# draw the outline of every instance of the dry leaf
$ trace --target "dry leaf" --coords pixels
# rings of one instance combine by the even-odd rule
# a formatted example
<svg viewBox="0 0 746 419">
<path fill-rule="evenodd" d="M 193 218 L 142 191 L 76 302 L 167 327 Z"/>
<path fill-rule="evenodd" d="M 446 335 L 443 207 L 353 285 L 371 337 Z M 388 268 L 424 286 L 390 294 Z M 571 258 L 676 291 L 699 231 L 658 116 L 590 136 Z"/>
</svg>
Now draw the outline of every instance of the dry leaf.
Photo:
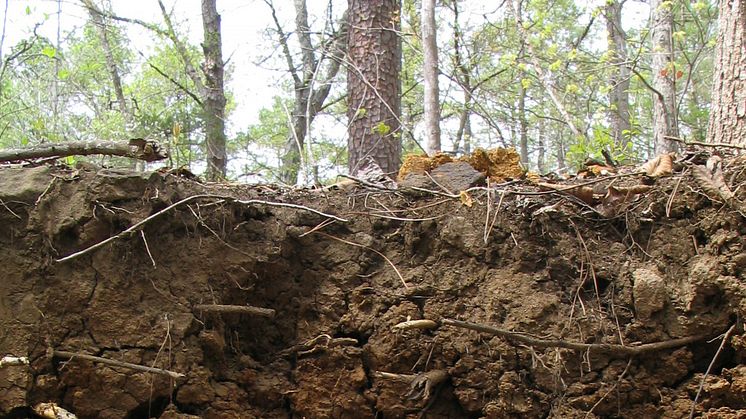
<svg viewBox="0 0 746 419">
<path fill-rule="evenodd" d="M 538 186 L 550 189 L 567 193 L 576 197 L 585 203 L 591 205 L 595 203 L 593 189 L 589 187 L 580 187 L 568 189 L 568 185 L 560 185 L 542 182 L 538 182 Z"/>
<path fill-rule="evenodd" d="M 722 170 L 719 165 L 714 165 L 715 171 L 713 172 L 709 171 L 705 166 L 693 166 L 693 175 L 695 179 L 700 186 L 712 201 L 713 197 L 717 197 L 729 204 L 733 204 L 734 195 L 726 183 Z"/>
<path fill-rule="evenodd" d="M 461 191 L 459 195 L 461 203 L 466 206 L 471 208 L 473 204 L 473 200 L 466 191 Z"/>
<path fill-rule="evenodd" d="M 650 177 L 658 177 L 670 175 L 673 173 L 673 153 L 665 153 L 667 154 L 662 154 L 647 162 L 641 166 L 641 171 Z"/>
</svg>

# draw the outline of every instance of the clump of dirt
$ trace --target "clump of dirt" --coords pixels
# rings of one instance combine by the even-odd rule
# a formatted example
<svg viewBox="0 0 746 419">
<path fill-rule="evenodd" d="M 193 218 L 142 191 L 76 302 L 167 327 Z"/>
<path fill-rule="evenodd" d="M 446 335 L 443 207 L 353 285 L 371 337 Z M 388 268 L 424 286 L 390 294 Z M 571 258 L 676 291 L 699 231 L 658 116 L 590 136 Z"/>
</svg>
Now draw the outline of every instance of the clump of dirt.
<svg viewBox="0 0 746 419">
<path fill-rule="evenodd" d="M 743 330 L 746 301 L 743 215 L 702 190 L 688 170 L 655 181 L 651 191 L 620 202 L 612 217 L 596 211 L 564 191 L 542 191 L 524 181 L 499 189 L 472 189 L 470 206 L 443 196 L 411 196 L 381 189 L 287 190 L 269 186 L 207 185 L 164 173 L 133 173 L 114 169 L 76 170 L 64 167 L 0 168 L 0 260 L 5 274 L 0 289 L 0 355 L 27 356 L 30 364 L 0 366 L 0 412 L 8 417 L 32 417 L 31 407 L 50 401 L 84 418 L 462 417 L 466 418 L 687 417 L 733 418 L 746 416 L 746 336 Z M 744 165 L 724 165 L 736 201 L 746 199 Z M 118 365 L 95 363 L 67 352 L 101 357 Z M 429 382 L 423 372 L 444 371 L 445 381 Z M 432 319 L 430 326 L 402 327 L 402 321 Z M 149 371 L 130 369 L 129 364 L 158 369 Z"/>
</svg>

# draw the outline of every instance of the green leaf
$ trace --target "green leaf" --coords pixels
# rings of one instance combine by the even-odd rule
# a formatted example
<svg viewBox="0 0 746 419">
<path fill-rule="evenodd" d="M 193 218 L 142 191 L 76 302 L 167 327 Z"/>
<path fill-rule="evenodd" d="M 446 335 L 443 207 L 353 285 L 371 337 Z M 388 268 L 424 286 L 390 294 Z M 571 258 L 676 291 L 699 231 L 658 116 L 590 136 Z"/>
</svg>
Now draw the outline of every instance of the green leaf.
<svg viewBox="0 0 746 419">
<path fill-rule="evenodd" d="M 390 131 L 391 129 L 392 128 L 383 122 L 379 122 L 379 123 L 375 125 L 372 129 L 372 132 L 380 135 L 383 136 L 387 135 Z"/>
<path fill-rule="evenodd" d="M 70 71 L 66 69 L 61 69 L 58 73 L 58 77 L 60 80 L 64 80 L 68 78 L 70 75 Z"/>
<path fill-rule="evenodd" d="M 56 54 L 56 49 L 50 46 L 46 46 L 42 49 L 41 53 L 46 56 L 50 58 L 55 58 Z"/>
<path fill-rule="evenodd" d="M 30 15 L 31 14 L 31 10 L 30 6 L 27 5 L 25 9 L 25 13 L 26 15 Z"/>
<path fill-rule="evenodd" d="M 521 85 L 522 85 L 524 89 L 528 89 L 531 85 L 532 83 L 531 79 L 525 78 L 524 77 L 521 81 Z"/>
</svg>

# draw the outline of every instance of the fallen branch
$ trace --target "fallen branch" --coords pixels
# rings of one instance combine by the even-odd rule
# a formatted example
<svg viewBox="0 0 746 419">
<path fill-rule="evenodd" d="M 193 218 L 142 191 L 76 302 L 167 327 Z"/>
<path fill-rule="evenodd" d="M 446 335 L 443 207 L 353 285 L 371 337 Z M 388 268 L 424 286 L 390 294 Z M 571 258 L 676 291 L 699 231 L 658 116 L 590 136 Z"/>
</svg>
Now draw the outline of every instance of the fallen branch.
<svg viewBox="0 0 746 419">
<path fill-rule="evenodd" d="M 223 305 L 215 304 L 213 305 L 198 305 L 194 306 L 194 309 L 200 311 L 216 313 L 230 313 L 247 314 L 271 318 L 275 316 L 276 310 L 272 309 L 250 306 L 232 305 Z"/>
<path fill-rule="evenodd" d="M 120 367 L 138 371 L 146 372 L 168 376 L 175 379 L 184 378 L 184 374 L 162 369 L 124 362 L 90 355 L 65 351 L 53 350 L 52 353 L 52 357 L 59 358 L 68 358 L 68 360 L 79 359 L 107 365 L 115 367 Z"/>
<path fill-rule="evenodd" d="M 450 319 L 441 319 L 440 324 L 445 325 L 462 328 L 495 335 L 530 346 L 545 348 L 551 347 L 562 348 L 578 351 L 592 351 L 614 355 L 629 356 L 635 356 L 653 352 L 681 347 L 699 341 L 706 339 L 712 336 L 711 334 L 703 335 L 698 335 L 658 342 L 643 344 L 635 346 L 628 346 L 616 344 L 589 344 L 559 340 L 534 338 L 525 334 L 475 323 L 468 322 Z"/>
<path fill-rule="evenodd" d="M 90 246 L 82 250 L 56 260 L 54 261 L 58 263 L 70 260 L 88 253 L 101 247 L 113 241 L 121 238 L 137 230 L 147 223 L 167 213 L 176 207 L 197 199 L 210 198 L 228 201 L 245 205 L 259 204 L 268 206 L 285 207 L 304 210 L 342 222 L 347 222 L 348 220 L 307 207 L 300 205 L 286 203 L 257 200 L 239 200 L 231 197 L 209 194 L 200 194 L 185 198 L 171 205 L 140 221 L 123 231 L 100 242 Z"/>
<path fill-rule="evenodd" d="M 128 142 L 120 141 L 110 141 L 46 143 L 25 148 L 0 150 L 0 162 L 27 160 L 41 158 L 59 158 L 77 155 L 109 155 L 126 157 L 143 160 L 149 162 L 166 159 L 169 155 L 156 141 L 141 139 L 132 139 Z"/>
</svg>

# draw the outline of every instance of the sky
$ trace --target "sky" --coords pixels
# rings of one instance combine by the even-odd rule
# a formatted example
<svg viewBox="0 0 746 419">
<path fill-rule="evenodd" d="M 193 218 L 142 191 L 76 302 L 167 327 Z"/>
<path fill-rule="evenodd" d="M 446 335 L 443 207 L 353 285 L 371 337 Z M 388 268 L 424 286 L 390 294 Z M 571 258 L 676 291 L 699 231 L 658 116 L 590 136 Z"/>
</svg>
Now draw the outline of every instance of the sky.
<svg viewBox="0 0 746 419">
<path fill-rule="evenodd" d="M 233 67 L 233 76 L 227 87 L 233 92 L 237 107 L 231 115 L 228 124 L 229 134 L 244 130 L 248 125 L 257 122 L 260 108 L 271 105 L 273 96 L 280 92 L 280 85 L 286 74 L 283 60 L 274 59 L 264 60 L 268 56 L 280 57 L 277 42 L 266 34 L 266 29 L 272 25 L 269 9 L 263 0 L 217 0 L 217 6 L 222 18 L 223 55 Z M 79 0 L 6 0 L 8 9 L 2 50 L 5 54 L 10 47 L 28 35 L 35 24 L 40 23 L 38 33 L 54 41 L 57 31 L 57 9 L 61 7 L 59 18 L 62 35 L 82 26 L 88 17 Z M 192 43 L 199 44 L 202 39 L 201 9 L 197 0 L 184 1 L 164 0 L 166 7 L 174 11 L 177 30 L 187 34 Z M 140 19 L 147 22 L 162 22 L 157 0 L 110 0 L 114 12 L 120 16 Z M 467 19 L 481 20 L 495 9 L 494 2 L 489 0 L 471 0 L 463 3 L 462 15 Z M 133 46 L 147 56 L 156 39 L 144 29 L 135 25 L 126 25 Z M 647 6 L 641 2 L 631 1 L 625 4 L 625 26 L 639 24 L 647 19 Z M 274 0 L 279 18 L 289 31 L 292 27 L 294 14 L 293 3 L 289 0 Z M 308 0 L 309 16 L 323 16 L 329 0 Z M 341 13 L 347 2 L 343 0 L 333 0 L 337 16 Z M 605 0 L 593 0 L 591 5 Z"/>
</svg>

